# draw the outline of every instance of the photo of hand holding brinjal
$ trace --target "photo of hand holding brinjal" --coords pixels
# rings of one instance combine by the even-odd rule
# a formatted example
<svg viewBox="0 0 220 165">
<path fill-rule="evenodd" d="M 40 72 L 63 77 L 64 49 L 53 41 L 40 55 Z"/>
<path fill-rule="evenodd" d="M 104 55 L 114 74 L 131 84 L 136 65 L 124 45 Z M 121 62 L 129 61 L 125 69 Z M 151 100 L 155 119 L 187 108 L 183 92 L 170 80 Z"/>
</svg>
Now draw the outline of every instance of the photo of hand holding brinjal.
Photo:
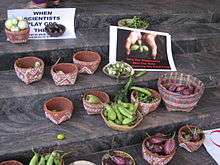
<svg viewBox="0 0 220 165">
<path fill-rule="evenodd" d="M 130 54 L 135 52 L 152 56 L 153 59 L 156 59 L 157 57 L 157 45 L 155 40 L 156 36 L 156 35 L 148 33 L 142 33 L 138 31 L 134 31 L 130 32 L 127 38 L 125 43 L 125 47 L 127 55 L 131 55 Z"/>
</svg>

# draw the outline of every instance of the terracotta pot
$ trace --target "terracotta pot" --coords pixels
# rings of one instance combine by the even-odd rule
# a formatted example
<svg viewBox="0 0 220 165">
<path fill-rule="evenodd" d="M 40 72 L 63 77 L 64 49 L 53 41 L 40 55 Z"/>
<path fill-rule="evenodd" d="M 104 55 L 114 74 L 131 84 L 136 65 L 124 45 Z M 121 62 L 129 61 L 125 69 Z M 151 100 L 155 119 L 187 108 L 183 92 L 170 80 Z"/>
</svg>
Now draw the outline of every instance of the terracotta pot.
<svg viewBox="0 0 220 165">
<path fill-rule="evenodd" d="M 9 30 L 5 28 L 6 38 L 7 36 L 7 41 L 11 42 L 12 43 L 23 43 L 27 42 L 28 38 L 29 38 L 30 28 L 25 29 L 18 32 L 14 32 L 10 31 Z"/>
<path fill-rule="evenodd" d="M 187 125 L 189 126 L 185 126 L 181 127 L 178 133 L 178 136 L 179 146 L 184 148 L 185 149 L 190 152 L 193 152 L 199 149 L 202 145 L 205 139 L 205 136 L 206 135 L 202 134 L 202 138 L 198 141 L 197 142 L 193 142 L 187 141 L 183 138 L 182 133 L 185 130 L 189 130 L 189 128 L 196 128 L 198 127 L 191 125 Z"/>
<path fill-rule="evenodd" d="M 58 124 L 71 118 L 72 113 L 74 108 L 72 103 L 69 99 L 62 97 L 55 97 L 51 99 L 50 99 L 44 103 L 44 109 L 46 117 L 50 119 L 53 123 Z"/>
<path fill-rule="evenodd" d="M 143 115 L 147 115 L 147 114 L 156 110 L 159 105 L 161 101 L 161 99 L 160 94 L 156 91 L 152 89 L 148 89 L 152 94 L 155 99 L 150 103 L 146 103 L 138 101 L 137 96 L 136 91 L 133 90 L 131 94 L 131 101 L 132 103 L 136 103 L 137 101 L 138 105 L 138 109 Z"/>
<path fill-rule="evenodd" d="M 4 161 L 0 163 L 0 165 L 22 165 L 24 164 L 15 160 L 10 160 L 8 161 Z"/>
<path fill-rule="evenodd" d="M 44 72 L 44 63 L 41 59 L 36 57 L 30 57 L 32 56 L 28 57 L 19 58 L 15 61 L 14 65 L 15 71 L 19 79 L 20 79 L 27 84 L 28 84 L 41 80 Z M 38 64 L 40 65 L 35 65 Z"/>
<path fill-rule="evenodd" d="M 77 78 L 78 70 L 77 66 L 75 64 L 69 63 L 59 63 L 61 64 L 56 64 L 52 66 L 51 71 L 52 76 L 54 81 L 56 85 L 61 85 L 59 86 L 66 85 L 71 85 L 75 84 L 76 78 Z"/>
<path fill-rule="evenodd" d="M 166 156 L 160 155 L 156 154 L 158 153 L 153 153 L 147 149 L 147 146 L 146 148 L 145 144 L 149 137 L 148 137 L 143 141 L 142 146 L 142 153 L 143 157 L 149 164 L 154 165 L 164 165 L 171 161 L 176 152 L 176 149 L 174 149 L 172 153 L 169 155 L 164 155 Z"/>
<path fill-rule="evenodd" d="M 117 150 L 113 151 L 111 151 L 111 155 L 117 156 L 125 158 L 129 158 L 132 162 L 133 163 L 128 165 L 135 165 L 136 164 L 134 158 L 129 154 L 125 152 Z M 109 154 L 104 154 L 102 158 L 102 165 L 105 165 L 107 164 L 104 164 L 104 160 L 108 158 L 109 156 Z"/>
<path fill-rule="evenodd" d="M 80 73 L 95 74 L 94 73 L 97 69 L 101 61 L 101 57 L 97 52 L 87 51 L 82 51 L 75 53 L 73 56 L 73 61 L 77 66 L 79 70 L 79 74 Z"/>
<path fill-rule="evenodd" d="M 84 94 L 83 99 L 83 103 L 84 107 L 88 114 L 100 114 L 101 112 L 104 108 L 104 104 L 106 104 L 110 102 L 110 99 L 107 93 L 101 91 L 95 90 L 91 90 L 89 91 L 88 91 Z M 102 103 L 93 104 L 88 102 L 86 99 L 86 96 L 89 95 L 89 94 L 94 95 L 98 97 Z"/>
</svg>

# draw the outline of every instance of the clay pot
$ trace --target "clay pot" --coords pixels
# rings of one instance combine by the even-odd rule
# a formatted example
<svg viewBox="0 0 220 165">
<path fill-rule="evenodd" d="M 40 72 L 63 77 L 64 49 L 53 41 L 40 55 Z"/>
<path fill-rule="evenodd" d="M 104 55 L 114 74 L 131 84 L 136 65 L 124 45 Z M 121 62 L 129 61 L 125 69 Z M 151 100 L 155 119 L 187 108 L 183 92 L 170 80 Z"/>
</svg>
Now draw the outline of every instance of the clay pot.
<svg viewBox="0 0 220 165">
<path fill-rule="evenodd" d="M 20 79 L 27 84 L 28 84 L 41 80 L 44 72 L 44 63 L 41 59 L 36 57 L 30 57 L 32 56 L 28 57 L 19 58 L 15 61 L 14 65 L 15 71 L 19 79 Z"/>
<path fill-rule="evenodd" d="M 58 124 L 71 118 L 71 117 L 73 110 L 73 106 L 72 102 L 68 99 L 63 97 L 55 97 L 51 99 L 50 99 L 44 103 L 44 108 L 43 106 L 45 113 L 46 117 L 50 119 L 53 123 Z"/>
<path fill-rule="evenodd" d="M 87 51 L 82 51 L 75 53 L 73 56 L 73 61 L 77 66 L 79 70 L 79 74 L 80 73 L 95 74 L 94 73 L 97 69 L 101 61 L 101 57 L 97 52 Z"/>
<path fill-rule="evenodd" d="M 7 41 L 11 42 L 12 43 L 23 43 L 27 42 L 28 38 L 29 38 L 30 28 L 25 29 L 17 32 L 13 32 L 5 28 L 6 38 L 7 36 Z"/>
<path fill-rule="evenodd" d="M 132 156 L 125 152 L 117 150 L 109 152 L 111 153 L 111 155 L 117 156 L 130 159 L 132 163 L 129 165 L 135 165 L 136 164 L 134 158 Z M 105 159 L 108 159 L 109 158 L 109 154 L 104 154 L 102 158 L 102 165 L 107 165 L 105 163 Z"/>
<path fill-rule="evenodd" d="M 0 165 L 22 165 L 24 164 L 15 160 L 10 160 L 8 161 L 4 161 L 0 163 Z"/>
<path fill-rule="evenodd" d="M 142 153 L 143 157 L 149 164 L 154 165 L 164 165 L 171 161 L 176 152 L 176 149 L 174 149 L 170 155 L 158 155 L 157 153 L 153 153 L 149 150 L 147 148 L 145 145 L 145 144 L 149 137 L 148 137 L 143 141 L 142 146 Z"/>
<path fill-rule="evenodd" d="M 35 8 L 46 8 L 47 6 L 48 0 L 32 0 L 32 6 Z"/>
<path fill-rule="evenodd" d="M 59 63 L 61 64 L 56 64 L 52 66 L 51 71 L 52 76 L 54 81 L 56 85 L 61 85 L 59 86 L 66 85 L 71 85 L 75 84 L 76 78 L 77 78 L 78 70 L 77 66 L 75 64 L 69 63 Z"/>
<path fill-rule="evenodd" d="M 181 127 L 178 133 L 178 136 L 179 146 L 184 148 L 185 149 L 190 152 L 193 152 L 199 149 L 202 145 L 205 139 L 205 135 L 203 134 L 202 133 L 202 137 L 199 141 L 195 142 L 188 141 L 183 138 L 182 133 L 185 130 L 189 130 L 189 128 L 196 128 L 198 127 L 191 125 L 187 125 L 189 126 L 185 126 Z"/>
<path fill-rule="evenodd" d="M 88 114 L 100 114 L 101 112 L 104 108 L 104 104 L 108 104 L 110 101 L 110 99 L 107 93 L 101 91 L 95 90 L 91 90 L 89 91 L 88 91 L 84 94 L 83 99 L 83 103 L 84 107 Z M 91 95 L 97 96 L 100 99 L 101 103 L 97 103 L 97 104 L 90 103 L 86 100 L 86 96 L 90 94 Z"/>
<path fill-rule="evenodd" d="M 136 103 L 137 101 L 138 105 L 138 109 L 143 115 L 147 115 L 147 114 L 152 112 L 156 110 L 159 105 L 161 101 L 161 99 L 160 94 L 156 91 L 152 89 L 148 89 L 152 94 L 152 95 L 155 99 L 150 103 L 146 103 L 138 101 L 137 96 L 137 91 L 135 91 L 133 90 L 131 94 L 131 101 L 132 103 Z"/>
</svg>

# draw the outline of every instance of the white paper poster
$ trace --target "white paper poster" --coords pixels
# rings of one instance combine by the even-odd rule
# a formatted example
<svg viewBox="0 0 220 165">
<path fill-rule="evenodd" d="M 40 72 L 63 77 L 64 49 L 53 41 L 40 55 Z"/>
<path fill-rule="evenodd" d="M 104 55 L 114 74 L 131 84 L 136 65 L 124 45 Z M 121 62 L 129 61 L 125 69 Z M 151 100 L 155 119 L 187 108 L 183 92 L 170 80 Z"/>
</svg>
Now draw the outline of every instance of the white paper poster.
<svg viewBox="0 0 220 165">
<path fill-rule="evenodd" d="M 171 37 L 168 33 L 136 29 L 123 27 L 111 26 L 110 27 L 109 62 L 114 63 L 117 61 L 123 61 L 131 65 L 134 70 L 159 71 L 176 71 L 176 69 L 173 58 L 172 54 L 171 45 Z"/>
<path fill-rule="evenodd" d="M 205 138 L 204 145 L 207 151 L 213 158 L 217 163 L 218 164 L 220 165 L 220 128 L 216 129 L 208 130 L 204 131 L 205 135 Z"/>
<path fill-rule="evenodd" d="M 65 39 L 76 38 L 75 31 L 74 23 L 75 15 L 75 8 L 49 8 L 45 9 L 22 9 L 8 10 L 8 18 L 11 18 L 22 17 L 28 21 L 29 22 L 30 30 L 30 34 L 29 39 L 36 39 L 34 40 L 41 39 Z M 63 35 L 62 35 L 58 37 L 50 37 L 45 31 L 45 25 L 55 23 L 64 25 L 66 29 Z"/>
</svg>

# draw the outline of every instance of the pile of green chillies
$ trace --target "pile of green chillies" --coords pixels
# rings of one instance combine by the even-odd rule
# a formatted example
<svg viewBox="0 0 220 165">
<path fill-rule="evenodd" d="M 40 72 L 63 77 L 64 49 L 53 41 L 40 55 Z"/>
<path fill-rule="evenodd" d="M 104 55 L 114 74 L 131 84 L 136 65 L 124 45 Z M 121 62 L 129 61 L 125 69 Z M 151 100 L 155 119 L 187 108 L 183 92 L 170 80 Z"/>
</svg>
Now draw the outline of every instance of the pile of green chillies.
<svg viewBox="0 0 220 165">
<path fill-rule="evenodd" d="M 105 109 L 104 110 L 104 115 L 106 119 L 110 122 L 114 123 L 118 125 L 125 125 L 130 126 L 134 125 L 137 118 L 137 111 L 138 105 L 136 104 L 131 103 L 127 103 L 120 101 L 114 103 L 106 105 Z"/>
<path fill-rule="evenodd" d="M 34 150 L 33 153 L 34 151 L 34 155 L 29 163 L 29 165 L 62 165 L 63 154 L 61 157 L 61 155 L 58 151 L 54 151 L 51 153 L 44 155 L 40 155 L 40 154 L 35 152 Z"/>
</svg>

